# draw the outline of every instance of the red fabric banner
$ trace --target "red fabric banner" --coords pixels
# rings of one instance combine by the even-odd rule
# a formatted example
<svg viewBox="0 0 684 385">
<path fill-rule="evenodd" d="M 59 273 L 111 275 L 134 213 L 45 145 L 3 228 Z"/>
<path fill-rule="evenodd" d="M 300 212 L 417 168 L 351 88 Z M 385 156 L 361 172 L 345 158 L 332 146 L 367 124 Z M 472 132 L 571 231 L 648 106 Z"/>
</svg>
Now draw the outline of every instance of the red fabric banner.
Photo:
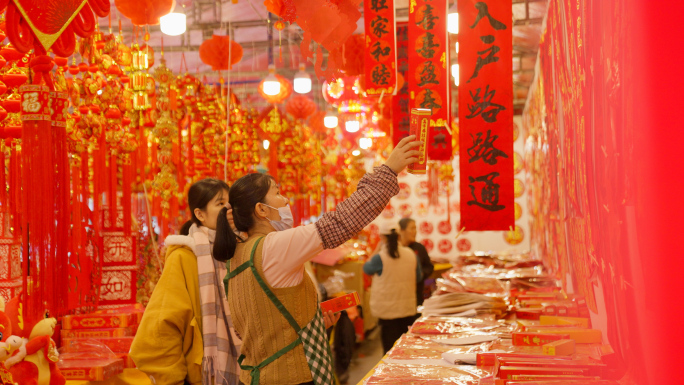
<svg viewBox="0 0 684 385">
<path fill-rule="evenodd" d="M 466 231 L 509 230 L 514 224 L 513 113 L 512 72 L 512 1 L 474 0 L 462 0 L 458 2 L 459 20 L 459 51 L 460 84 L 459 94 L 461 222 Z"/>
<path fill-rule="evenodd" d="M 398 142 L 409 134 L 410 127 L 408 82 L 405 81 L 403 86 L 393 98 L 393 107 L 392 111 L 393 125 L 392 135 L 393 143 L 396 146 Z M 397 66 L 398 72 L 402 75 L 404 79 L 407 79 L 409 65 L 408 58 L 408 23 L 397 23 L 396 35 L 397 37 Z"/>
<path fill-rule="evenodd" d="M 365 0 L 364 5 L 365 43 L 365 66 L 366 94 L 370 96 L 391 95 L 396 93 L 397 76 L 396 33 L 394 0 Z"/>
<path fill-rule="evenodd" d="M 429 160 L 449 160 L 452 156 L 451 135 L 447 129 L 450 121 L 449 58 L 449 39 L 447 33 L 448 0 L 416 0 L 410 2 L 409 15 L 408 37 L 409 57 L 409 70 L 405 81 L 409 84 L 410 108 L 423 108 L 432 109 L 427 151 Z"/>
</svg>

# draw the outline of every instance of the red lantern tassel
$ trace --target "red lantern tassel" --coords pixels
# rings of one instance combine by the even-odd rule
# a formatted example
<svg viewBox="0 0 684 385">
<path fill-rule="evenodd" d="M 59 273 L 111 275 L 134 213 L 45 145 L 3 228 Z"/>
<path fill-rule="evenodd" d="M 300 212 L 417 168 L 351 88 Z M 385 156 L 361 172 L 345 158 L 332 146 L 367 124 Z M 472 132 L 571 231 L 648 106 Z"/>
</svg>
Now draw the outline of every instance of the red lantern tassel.
<svg viewBox="0 0 684 385">
<path fill-rule="evenodd" d="M 131 219 L 132 211 L 131 203 L 133 170 L 131 164 L 126 164 L 124 163 L 122 167 L 123 187 L 122 186 L 123 194 L 122 201 L 124 220 L 124 233 L 126 236 L 130 235 L 132 223 Z"/>
<path fill-rule="evenodd" d="M 72 190 L 73 192 L 72 197 L 71 210 L 73 214 L 73 224 L 71 237 L 73 240 L 72 249 L 79 257 L 83 257 L 82 230 L 82 216 L 81 195 L 82 191 L 81 184 L 81 176 L 80 163 L 75 163 L 72 167 L 71 171 L 72 177 Z M 83 163 L 83 160 L 79 161 Z"/>
<path fill-rule="evenodd" d="M 1 144 L 0 153 L 0 203 L 2 207 L 2 211 L 6 213 L 9 211 L 8 203 L 7 199 L 6 172 L 6 165 L 5 148 L 4 144 Z"/>
<path fill-rule="evenodd" d="M 21 230 L 21 221 L 20 208 L 22 207 L 21 198 L 21 163 L 20 165 L 21 153 L 17 149 L 16 145 L 11 146 L 10 159 L 10 210 L 12 217 L 12 225 L 14 229 L 13 233 L 15 237 L 20 238 Z"/>
</svg>

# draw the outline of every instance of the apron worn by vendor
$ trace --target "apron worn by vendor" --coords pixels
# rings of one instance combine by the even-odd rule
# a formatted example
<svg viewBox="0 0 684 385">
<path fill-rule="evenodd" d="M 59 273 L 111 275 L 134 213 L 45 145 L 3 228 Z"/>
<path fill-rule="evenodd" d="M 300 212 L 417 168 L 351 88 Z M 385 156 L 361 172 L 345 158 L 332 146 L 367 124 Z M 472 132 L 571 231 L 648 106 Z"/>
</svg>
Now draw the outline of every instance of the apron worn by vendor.
<svg viewBox="0 0 684 385">
<path fill-rule="evenodd" d="M 246 242 L 238 244 L 234 257 L 228 264 L 229 273 L 225 279 L 230 308 L 236 329 L 243 339 L 242 354 L 238 360 L 242 371 L 240 379 L 243 383 L 252 385 L 263 384 L 298 384 L 312 381 L 317 385 L 333 385 L 333 374 L 331 354 L 323 319 L 318 303 L 315 287 L 306 273 L 302 282 L 296 286 L 284 288 L 273 288 L 265 281 L 262 264 L 263 235 L 256 235 L 249 238 Z"/>
</svg>

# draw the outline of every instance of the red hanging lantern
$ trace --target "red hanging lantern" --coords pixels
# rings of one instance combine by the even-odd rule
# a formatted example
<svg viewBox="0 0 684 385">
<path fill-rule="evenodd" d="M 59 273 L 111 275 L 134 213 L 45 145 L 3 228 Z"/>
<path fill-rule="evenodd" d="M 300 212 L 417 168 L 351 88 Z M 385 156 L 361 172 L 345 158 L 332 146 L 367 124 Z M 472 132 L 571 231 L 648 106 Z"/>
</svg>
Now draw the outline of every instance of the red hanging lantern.
<svg viewBox="0 0 684 385">
<path fill-rule="evenodd" d="M 227 36 L 213 35 L 211 39 L 205 40 L 201 45 L 199 50 L 200 58 L 204 63 L 210 65 L 214 71 L 227 70 L 232 69 L 232 65 L 236 64 L 243 58 L 243 50 L 240 44 L 233 41 Z"/>
<path fill-rule="evenodd" d="M 305 96 L 299 95 L 301 96 L 296 96 L 289 100 L 286 106 L 286 111 L 290 114 L 296 119 L 306 119 L 310 116 L 315 113 L 317 109 L 316 104 L 312 100 Z"/>
<path fill-rule="evenodd" d="M 120 12 L 131 20 L 133 24 L 140 26 L 145 25 L 155 25 L 159 24 L 159 18 L 169 13 L 173 10 L 175 4 L 175 0 L 115 0 L 115 5 Z"/>
</svg>

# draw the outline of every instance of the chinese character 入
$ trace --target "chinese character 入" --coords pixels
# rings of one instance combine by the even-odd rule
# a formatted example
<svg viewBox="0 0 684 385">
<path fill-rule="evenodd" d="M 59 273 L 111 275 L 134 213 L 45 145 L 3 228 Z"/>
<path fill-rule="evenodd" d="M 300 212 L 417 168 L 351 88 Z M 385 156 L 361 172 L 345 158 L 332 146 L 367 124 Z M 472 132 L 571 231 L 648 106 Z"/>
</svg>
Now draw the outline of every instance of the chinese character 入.
<svg viewBox="0 0 684 385">
<path fill-rule="evenodd" d="M 492 27 L 497 30 L 505 30 L 507 25 L 493 18 L 489 13 L 487 4 L 483 2 L 478 2 L 474 5 L 478 10 L 478 14 L 474 23 L 470 28 L 476 27 L 479 22 L 483 17 L 487 17 Z"/>
</svg>

